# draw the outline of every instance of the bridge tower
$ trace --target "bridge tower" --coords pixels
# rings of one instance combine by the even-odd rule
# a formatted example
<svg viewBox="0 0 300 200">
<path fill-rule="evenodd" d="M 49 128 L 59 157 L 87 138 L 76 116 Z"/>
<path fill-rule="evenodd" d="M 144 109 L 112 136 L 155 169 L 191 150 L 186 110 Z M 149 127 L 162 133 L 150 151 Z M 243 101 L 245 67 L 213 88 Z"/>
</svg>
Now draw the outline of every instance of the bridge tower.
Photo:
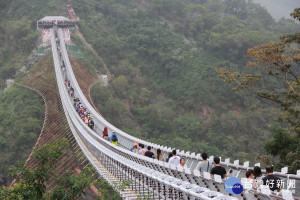
<svg viewBox="0 0 300 200">
<path fill-rule="evenodd" d="M 37 29 L 42 31 L 42 40 L 44 44 L 50 43 L 50 29 L 52 28 L 55 30 L 57 30 L 57 28 L 62 28 L 64 40 L 67 43 L 71 42 L 70 41 L 70 32 L 69 28 L 75 27 L 77 25 L 77 21 L 68 19 L 67 17 L 61 16 L 47 16 L 37 21 Z"/>
</svg>

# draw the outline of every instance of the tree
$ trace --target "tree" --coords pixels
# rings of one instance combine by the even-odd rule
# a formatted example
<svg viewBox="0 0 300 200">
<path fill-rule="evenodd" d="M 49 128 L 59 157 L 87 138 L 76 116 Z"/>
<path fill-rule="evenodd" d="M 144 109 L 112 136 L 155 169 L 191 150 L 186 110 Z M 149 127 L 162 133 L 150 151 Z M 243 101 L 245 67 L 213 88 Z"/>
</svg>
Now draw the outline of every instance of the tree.
<svg viewBox="0 0 300 200">
<path fill-rule="evenodd" d="M 115 90 L 118 96 L 120 97 L 124 97 L 126 93 L 126 91 L 128 88 L 128 82 L 127 78 L 123 75 L 118 76 L 112 83 L 112 86 Z"/>
<path fill-rule="evenodd" d="M 73 199 L 82 193 L 91 184 L 93 180 L 92 176 L 92 169 L 86 167 L 84 171 L 77 175 L 74 175 L 71 171 L 67 171 L 66 175 L 62 177 L 54 173 L 55 166 L 58 160 L 65 151 L 68 143 L 68 139 L 64 139 L 52 145 L 48 144 L 43 146 L 42 148 L 34 150 L 33 155 L 37 162 L 37 166 L 33 169 L 31 169 L 27 166 L 22 164 L 19 166 L 17 170 L 11 170 L 11 177 L 17 177 L 13 186 L 11 187 L 4 187 L 0 189 L 0 199 L 9 200 L 22 199 L 22 200 L 26 199 L 37 200 L 45 199 L 49 200 L 60 199 Z M 49 191 L 46 190 L 46 185 L 52 176 L 56 182 L 56 187 Z"/>
<path fill-rule="evenodd" d="M 273 138 L 267 142 L 265 148 L 268 153 L 274 156 L 279 156 L 280 162 L 277 166 L 289 165 L 293 171 L 294 171 L 300 168 L 300 72 L 299 68 L 300 58 L 300 51 L 299 47 L 300 41 L 300 33 L 294 33 L 281 36 L 281 42 L 272 42 L 254 47 L 248 50 L 246 58 L 252 58 L 252 60 L 246 65 L 251 72 L 249 73 L 240 73 L 226 67 L 217 69 L 220 77 L 223 78 L 226 83 L 231 83 L 235 84 L 234 91 L 245 89 L 258 96 L 278 104 L 282 109 L 282 113 L 279 117 L 279 121 L 283 123 L 281 128 L 273 128 Z M 300 21 L 300 8 L 294 10 L 291 16 Z M 288 123 L 287 127 L 284 123 Z M 288 142 L 293 141 L 292 144 Z"/>
</svg>

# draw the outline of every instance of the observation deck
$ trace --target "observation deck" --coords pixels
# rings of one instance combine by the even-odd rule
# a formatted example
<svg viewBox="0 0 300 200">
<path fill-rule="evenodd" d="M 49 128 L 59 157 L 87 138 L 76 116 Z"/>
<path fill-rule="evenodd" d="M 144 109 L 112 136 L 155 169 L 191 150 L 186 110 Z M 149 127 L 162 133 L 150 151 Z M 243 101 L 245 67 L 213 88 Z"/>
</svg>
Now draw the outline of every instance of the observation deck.
<svg viewBox="0 0 300 200">
<path fill-rule="evenodd" d="M 60 28 L 68 28 L 75 27 L 77 25 L 77 21 L 71 20 L 66 17 L 62 16 L 47 16 L 37 21 L 37 29 L 41 29 L 41 30 L 45 29 L 49 29 L 54 27 L 55 26 L 59 27 Z"/>
<path fill-rule="evenodd" d="M 37 29 L 42 31 L 42 40 L 44 44 L 49 44 L 50 42 L 50 29 L 52 29 L 52 28 L 56 30 L 59 28 L 61 28 L 63 32 L 63 35 L 64 39 L 67 43 L 70 42 L 71 38 L 70 37 L 70 33 L 69 28 L 75 27 L 77 25 L 77 21 L 74 20 L 70 20 L 69 18 L 62 16 L 47 16 L 37 21 Z M 56 31 L 55 34 L 57 35 Z"/>
</svg>

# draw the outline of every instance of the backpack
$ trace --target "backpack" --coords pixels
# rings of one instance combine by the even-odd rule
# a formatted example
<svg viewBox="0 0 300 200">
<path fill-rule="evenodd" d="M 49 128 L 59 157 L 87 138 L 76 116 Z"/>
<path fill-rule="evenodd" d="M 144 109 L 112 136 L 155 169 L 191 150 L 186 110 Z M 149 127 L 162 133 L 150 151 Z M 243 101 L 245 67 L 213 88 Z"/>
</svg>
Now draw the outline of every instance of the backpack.
<svg viewBox="0 0 300 200">
<path fill-rule="evenodd" d="M 113 135 L 112 137 L 112 141 L 115 142 L 117 141 L 117 139 L 116 135 Z"/>
</svg>

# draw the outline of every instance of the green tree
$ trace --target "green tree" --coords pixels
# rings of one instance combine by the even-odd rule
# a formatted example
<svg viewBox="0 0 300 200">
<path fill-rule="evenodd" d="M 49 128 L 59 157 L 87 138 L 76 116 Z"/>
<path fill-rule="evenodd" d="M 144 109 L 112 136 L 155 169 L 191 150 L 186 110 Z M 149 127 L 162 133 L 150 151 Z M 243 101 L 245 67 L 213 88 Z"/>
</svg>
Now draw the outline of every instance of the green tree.
<svg viewBox="0 0 300 200">
<path fill-rule="evenodd" d="M 279 156 L 281 163 L 277 166 L 289 165 L 291 170 L 295 171 L 300 168 L 300 73 L 299 69 L 300 57 L 300 50 L 299 46 L 300 42 L 300 33 L 288 34 L 282 36 L 282 42 L 272 42 L 254 47 L 248 50 L 247 57 L 253 59 L 247 63 L 247 67 L 252 69 L 252 73 L 240 73 L 228 68 L 221 68 L 217 69 L 221 78 L 223 78 L 226 83 L 235 83 L 234 91 L 245 89 L 258 96 L 271 101 L 282 107 L 282 113 L 279 117 L 279 121 L 283 123 L 281 128 L 273 128 L 273 138 L 269 141 L 267 143 L 265 147 L 268 153 L 274 156 Z M 295 9 L 291 16 L 300 21 L 300 9 Z"/>
<path fill-rule="evenodd" d="M 37 200 L 46 199 L 52 200 L 57 199 L 73 199 L 82 193 L 91 184 L 93 180 L 92 176 L 92 171 L 90 168 L 86 168 L 84 172 L 82 172 L 76 176 L 72 172 L 68 171 L 63 177 L 59 177 L 58 174 L 54 173 L 55 166 L 60 156 L 64 153 L 68 143 L 68 139 L 64 139 L 52 145 L 48 144 L 39 149 L 37 149 L 33 152 L 33 156 L 37 161 L 37 165 L 34 169 L 30 169 L 28 166 L 21 164 L 16 171 L 12 169 L 11 176 L 16 177 L 16 181 L 12 187 L 4 187 L 0 189 L 0 199 L 8 200 L 25 199 Z M 57 185 L 52 191 L 46 191 L 46 187 L 47 183 L 53 175 Z"/>
<path fill-rule="evenodd" d="M 123 75 L 121 75 L 117 77 L 112 83 L 113 88 L 115 89 L 116 93 L 119 97 L 124 97 L 126 93 L 126 91 L 128 88 L 128 82 L 127 78 Z"/>
</svg>

